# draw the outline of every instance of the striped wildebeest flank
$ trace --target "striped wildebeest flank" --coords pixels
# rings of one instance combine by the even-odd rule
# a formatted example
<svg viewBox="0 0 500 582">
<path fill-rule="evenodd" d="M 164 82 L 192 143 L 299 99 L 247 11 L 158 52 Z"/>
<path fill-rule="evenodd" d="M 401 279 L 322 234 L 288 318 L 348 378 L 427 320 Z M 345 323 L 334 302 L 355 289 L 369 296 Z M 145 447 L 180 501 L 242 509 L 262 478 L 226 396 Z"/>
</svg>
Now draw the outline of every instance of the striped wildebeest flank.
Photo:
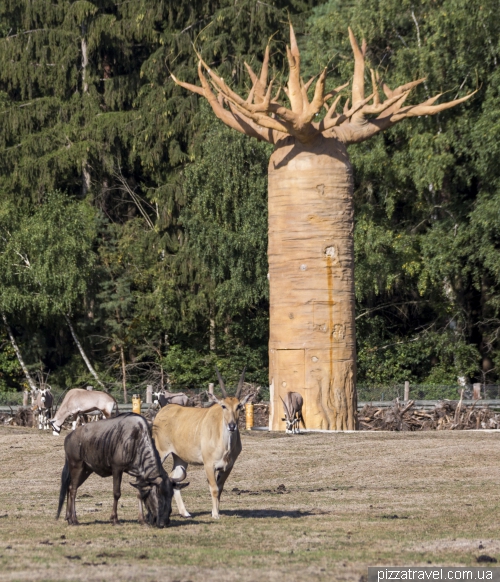
<svg viewBox="0 0 500 582">
<path fill-rule="evenodd" d="M 62 472 L 57 519 L 67 496 L 66 519 L 69 525 L 78 525 L 76 513 L 76 498 L 77 490 L 93 472 L 102 477 L 113 477 L 114 506 L 110 519 L 114 525 L 118 523 L 117 508 L 121 493 L 121 480 L 124 472 L 136 478 L 136 482 L 130 484 L 138 490 L 139 508 L 139 522 L 161 527 L 168 525 L 170 518 L 173 489 L 186 487 L 188 484 L 178 484 L 179 479 L 170 479 L 162 466 L 158 453 L 152 440 L 146 420 L 138 414 L 126 413 L 111 419 L 78 427 L 67 436 L 64 443 L 66 461 Z M 148 511 L 144 519 L 143 503 Z"/>
<path fill-rule="evenodd" d="M 238 415 L 252 395 L 250 394 L 240 400 L 240 396 L 244 380 L 245 368 L 239 382 L 235 397 L 229 397 L 226 392 L 223 380 L 217 370 L 221 390 L 223 395 L 222 399 L 209 395 L 215 405 L 209 408 L 186 408 L 178 405 L 170 404 L 161 409 L 153 423 L 153 437 L 162 462 L 171 454 L 173 458 L 173 469 L 172 474 L 181 479 L 185 477 L 188 464 L 204 465 L 213 502 L 212 517 L 219 518 L 219 503 L 223 487 L 242 449 L 238 425 Z M 181 515 L 185 517 L 191 517 L 185 508 L 179 489 L 174 489 L 174 497 Z"/>
<path fill-rule="evenodd" d="M 281 419 L 286 422 L 286 432 L 293 434 L 300 434 L 300 423 L 301 421 L 305 429 L 306 427 L 302 414 L 303 398 L 300 393 L 288 391 L 284 400 L 280 397 L 282 401 L 284 410 L 285 418 Z"/>
<path fill-rule="evenodd" d="M 88 414 L 96 411 L 101 412 L 106 418 L 110 418 L 115 405 L 118 413 L 118 405 L 113 396 L 101 391 L 91 391 L 76 388 L 69 390 L 55 416 L 49 421 L 53 429 L 53 433 L 56 437 L 60 434 L 62 426 L 67 418 L 72 415 L 76 418 L 81 414 Z"/>
</svg>

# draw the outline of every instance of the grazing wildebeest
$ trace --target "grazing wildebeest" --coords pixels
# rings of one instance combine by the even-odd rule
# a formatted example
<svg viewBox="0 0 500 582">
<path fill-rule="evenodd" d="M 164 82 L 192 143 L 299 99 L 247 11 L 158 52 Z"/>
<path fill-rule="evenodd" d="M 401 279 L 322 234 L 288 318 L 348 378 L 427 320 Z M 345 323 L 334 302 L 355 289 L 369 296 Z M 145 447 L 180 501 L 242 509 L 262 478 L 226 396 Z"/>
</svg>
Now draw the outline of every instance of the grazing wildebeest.
<svg viewBox="0 0 500 582">
<path fill-rule="evenodd" d="M 162 408 L 168 404 L 175 404 L 183 406 L 187 406 L 190 398 L 183 393 L 171 393 L 165 390 L 162 390 L 154 393 L 160 406 Z"/>
<path fill-rule="evenodd" d="M 64 444 L 66 460 L 61 477 L 61 485 L 57 517 L 58 519 L 66 496 L 67 499 L 66 519 L 69 525 L 78 525 L 76 514 L 76 491 L 93 472 L 102 477 L 113 476 L 114 505 L 110 519 L 114 525 L 118 523 L 117 508 L 121 493 L 121 480 L 124 472 L 136 478 L 136 482 L 131 484 L 138 490 L 139 506 L 139 522 L 162 527 L 169 525 L 173 487 L 184 488 L 187 484 L 176 484 L 181 479 L 169 478 L 162 466 L 158 453 L 151 438 L 145 418 L 133 413 L 125 413 L 111 419 L 78 427 L 66 437 Z M 147 512 L 146 521 L 144 517 L 142 503 L 146 506 Z"/>
<path fill-rule="evenodd" d="M 298 392 L 287 392 L 285 399 L 281 398 L 283 404 L 285 417 L 282 420 L 286 422 L 286 433 L 300 433 L 300 423 L 301 421 L 305 429 L 306 427 L 302 414 L 303 398 Z"/>
<path fill-rule="evenodd" d="M 61 426 L 70 415 L 86 414 L 96 411 L 100 411 L 106 418 L 110 418 L 114 405 L 118 413 L 118 405 L 115 399 L 111 395 L 101 391 L 91 391 L 76 388 L 69 391 L 66 395 L 60 407 L 54 417 L 49 421 L 52 426 L 54 435 L 58 436 L 61 430 Z"/>
<path fill-rule="evenodd" d="M 38 390 L 33 396 L 33 412 L 38 418 L 38 428 L 42 430 L 49 429 L 49 419 L 52 414 L 53 398 L 50 388 L 46 387 Z"/>
<path fill-rule="evenodd" d="M 240 401 L 240 395 L 244 380 L 245 368 L 240 379 L 235 397 L 228 397 L 222 378 L 217 370 L 219 384 L 224 398 L 220 399 L 213 395 L 208 396 L 217 404 L 209 408 L 187 408 L 171 404 L 161 409 L 153 423 L 153 437 L 162 462 L 171 454 L 173 458 L 173 475 L 184 478 L 188 464 L 204 465 L 213 501 L 212 517 L 219 518 L 219 503 L 224 484 L 230 473 L 236 460 L 242 449 L 238 425 L 238 415 L 251 395 L 247 395 Z M 191 517 L 185 507 L 179 490 L 174 490 L 174 497 L 181 515 L 185 517 Z"/>
</svg>

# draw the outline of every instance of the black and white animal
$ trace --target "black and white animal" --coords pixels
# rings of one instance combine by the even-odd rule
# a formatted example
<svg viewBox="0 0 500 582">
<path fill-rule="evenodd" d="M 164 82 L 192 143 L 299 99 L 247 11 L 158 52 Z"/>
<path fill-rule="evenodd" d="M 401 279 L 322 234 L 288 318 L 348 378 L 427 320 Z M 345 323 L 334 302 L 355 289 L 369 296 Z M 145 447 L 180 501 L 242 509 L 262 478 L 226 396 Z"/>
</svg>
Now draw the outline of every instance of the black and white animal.
<svg viewBox="0 0 500 582">
<path fill-rule="evenodd" d="M 58 436 L 61 431 L 61 427 L 69 416 L 74 415 L 75 419 L 80 414 L 88 414 L 92 412 L 100 412 L 109 419 L 115 406 L 118 413 L 118 405 L 113 396 L 101 391 L 91 391 L 76 388 L 69 390 L 64 399 L 54 418 L 49 421 L 53 429 L 53 435 Z"/>
<path fill-rule="evenodd" d="M 189 398 L 183 393 L 171 393 L 165 390 L 161 390 L 152 394 L 155 396 L 155 403 L 158 403 L 160 406 L 162 408 L 168 404 L 176 404 L 182 406 L 188 406 Z"/>
<path fill-rule="evenodd" d="M 285 399 L 281 398 L 283 405 L 285 418 L 281 419 L 286 422 L 286 432 L 292 434 L 300 434 L 300 423 L 301 421 L 305 429 L 306 427 L 302 414 L 303 398 L 298 392 L 287 392 Z"/>
<path fill-rule="evenodd" d="M 33 409 L 34 414 L 38 419 L 38 428 L 42 430 L 50 429 L 49 420 L 52 415 L 53 397 L 49 387 L 38 389 L 33 395 L 32 393 Z"/>
<path fill-rule="evenodd" d="M 180 489 L 188 484 L 177 484 L 185 475 L 179 479 L 170 479 L 163 468 L 157 451 L 151 437 L 147 423 L 143 417 L 133 413 L 125 413 L 111 419 L 78 427 L 67 436 L 64 443 L 66 461 L 62 471 L 58 510 L 56 518 L 58 519 L 67 496 L 66 519 L 69 525 L 78 525 L 76 513 L 76 495 L 78 489 L 93 472 L 102 477 L 113 476 L 113 490 L 114 500 L 113 509 L 110 519 L 114 525 L 118 523 L 117 508 L 121 493 L 121 484 L 123 473 L 127 473 L 137 480 L 130 484 L 138 490 L 139 508 L 139 522 L 161 527 L 169 525 L 171 510 L 171 503 L 174 487 Z M 144 518 L 143 503 L 146 507 L 147 514 Z"/>
</svg>

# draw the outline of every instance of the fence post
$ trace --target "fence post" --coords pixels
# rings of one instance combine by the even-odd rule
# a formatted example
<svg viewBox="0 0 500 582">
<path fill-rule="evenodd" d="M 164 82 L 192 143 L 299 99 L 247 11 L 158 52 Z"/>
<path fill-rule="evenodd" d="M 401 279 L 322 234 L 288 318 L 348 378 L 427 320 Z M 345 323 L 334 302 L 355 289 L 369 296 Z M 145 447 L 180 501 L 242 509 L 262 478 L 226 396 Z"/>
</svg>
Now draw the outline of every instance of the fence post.
<svg viewBox="0 0 500 582">
<path fill-rule="evenodd" d="M 409 381 L 405 381 L 404 386 L 404 401 L 407 402 L 408 402 L 410 398 L 409 393 L 410 395 L 410 385 Z"/>
<path fill-rule="evenodd" d="M 86 389 L 89 391 L 93 391 L 93 386 L 89 385 L 85 387 L 87 388 Z"/>
<path fill-rule="evenodd" d="M 152 385 L 147 385 L 146 388 L 146 402 L 147 404 L 151 404 L 152 402 L 152 395 L 153 389 Z"/>
<path fill-rule="evenodd" d="M 477 400 L 481 398 L 481 383 L 474 383 L 473 386 L 473 400 Z"/>
<path fill-rule="evenodd" d="M 208 388 L 208 390 L 209 394 L 213 395 L 214 393 L 214 383 L 209 383 Z"/>
<path fill-rule="evenodd" d="M 29 392 L 26 390 L 24 390 L 23 393 L 23 407 L 24 407 L 28 406 L 28 402 Z"/>
</svg>

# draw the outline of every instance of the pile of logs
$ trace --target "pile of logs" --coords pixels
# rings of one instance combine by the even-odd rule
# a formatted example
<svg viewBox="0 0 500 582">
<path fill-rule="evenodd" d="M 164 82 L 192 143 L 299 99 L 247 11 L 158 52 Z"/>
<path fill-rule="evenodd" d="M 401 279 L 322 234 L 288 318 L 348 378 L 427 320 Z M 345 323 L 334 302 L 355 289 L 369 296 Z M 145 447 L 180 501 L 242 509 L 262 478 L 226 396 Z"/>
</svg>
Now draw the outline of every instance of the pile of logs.
<svg viewBox="0 0 500 582">
<path fill-rule="evenodd" d="M 420 430 L 456 430 L 489 429 L 500 429 L 500 413 L 496 413 L 487 407 L 481 407 L 480 400 L 469 406 L 463 404 L 462 399 L 458 401 L 443 400 L 430 410 L 414 409 L 414 400 L 401 404 L 397 398 L 391 407 L 383 408 L 365 405 L 359 414 L 359 430 L 415 431 Z"/>
<path fill-rule="evenodd" d="M 16 412 L 11 411 L 11 413 L 4 413 L 0 414 L 0 423 L 13 426 L 32 427 L 34 424 L 34 417 L 32 409 L 29 407 L 19 407 Z"/>
</svg>

